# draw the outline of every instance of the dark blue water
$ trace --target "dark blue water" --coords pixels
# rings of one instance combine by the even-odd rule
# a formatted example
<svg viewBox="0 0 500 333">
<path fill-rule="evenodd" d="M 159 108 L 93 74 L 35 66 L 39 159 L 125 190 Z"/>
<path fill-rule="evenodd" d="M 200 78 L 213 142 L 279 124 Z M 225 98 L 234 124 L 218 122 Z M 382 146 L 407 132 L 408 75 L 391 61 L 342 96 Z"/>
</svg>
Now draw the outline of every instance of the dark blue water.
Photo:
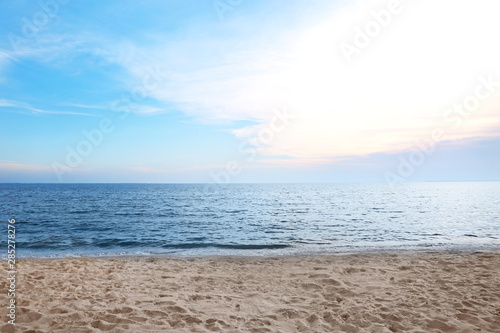
<svg viewBox="0 0 500 333">
<path fill-rule="evenodd" d="M 17 255 L 23 257 L 31 256 L 44 257 L 112 255 L 202 255 L 225 254 L 274 255 L 319 252 L 349 252 L 400 249 L 457 250 L 500 249 L 500 182 L 462 183 L 414 183 L 401 185 L 393 191 L 384 184 L 244 184 L 222 185 L 160 184 L 0 184 L 0 217 L 7 243 L 7 218 L 16 218 Z"/>
</svg>

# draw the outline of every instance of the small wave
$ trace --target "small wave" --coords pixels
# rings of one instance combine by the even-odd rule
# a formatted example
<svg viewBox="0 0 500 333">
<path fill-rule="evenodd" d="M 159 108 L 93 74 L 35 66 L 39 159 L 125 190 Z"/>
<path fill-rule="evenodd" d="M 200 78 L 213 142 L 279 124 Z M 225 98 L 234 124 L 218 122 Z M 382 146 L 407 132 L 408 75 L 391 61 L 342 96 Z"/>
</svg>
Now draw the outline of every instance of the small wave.
<svg viewBox="0 0 500 333">
<path fill-rule="evenodd" d="M 158 213 L 157 216 L 160 217 L 174 217 L 181 216 L 178 213 L 174 212 L 165 212 L 161 213 Z"/>
<path fill-rule="evenodd" d="M 143 243 L 135 241 L 118 241 L 120 242 L 116 242 L 115 245 L 121 247 L 135 247 L 143 245 Z"/>
<path fill-rule="evenodd" d="M 54 241 L 35 241 L 31 242 L 17 242 L 17 247 L 23 249 L 25 248 L 30 249 L 46 249 L 59 246 L 63 245 L 58 242 Z"/>
<path fill-rule="evenodd" d="M 114 215 L 121 216 L 143 216 L 146 214 L 143 212 L 117 212 L 115 213 L 114 214 Z"/>
<path fill-rule="evenodd" d="M 179 244 L 167 244 L 162 246 L 163 248 L 186 249 L 209 248 L 233 249 L 238 250 L 249 250 L 270 249 L 280 249 L 292 247 L 290 245 L 282 244 L 228 244 L 206 243 L 181 243 Z"/>
</svg>

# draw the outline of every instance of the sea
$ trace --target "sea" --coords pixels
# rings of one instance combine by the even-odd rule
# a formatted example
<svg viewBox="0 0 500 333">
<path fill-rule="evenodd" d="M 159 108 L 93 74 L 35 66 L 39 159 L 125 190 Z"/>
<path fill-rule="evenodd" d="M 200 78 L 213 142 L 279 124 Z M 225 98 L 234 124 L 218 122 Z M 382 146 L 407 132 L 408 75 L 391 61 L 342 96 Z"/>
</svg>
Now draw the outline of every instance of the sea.
<svg viewBox="0 0 500 333">
<path fill-rule="evenodd" d="M 479 251 L 500 249 L 500 182 L 427 182 L 398 184 L 394 189 L 383 183 L 281 184 L 0 184 L 0 224 L 3 231 L 3 258 L 7 258 L 8 220 L 15 219 L 16 258 L 30 257 L 43 258 L 112 256 L 211 256 L 215 255 L 266 256 L 394 251 Z"/>
</svg>

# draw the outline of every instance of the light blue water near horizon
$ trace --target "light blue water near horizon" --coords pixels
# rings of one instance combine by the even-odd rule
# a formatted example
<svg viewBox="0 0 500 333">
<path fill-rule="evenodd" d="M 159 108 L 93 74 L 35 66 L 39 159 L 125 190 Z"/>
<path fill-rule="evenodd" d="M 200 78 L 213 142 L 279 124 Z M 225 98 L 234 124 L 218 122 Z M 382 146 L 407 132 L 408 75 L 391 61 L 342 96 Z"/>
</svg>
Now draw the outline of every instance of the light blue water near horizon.
<svg viewBox="0 0 500 333">
<path fill-rule="evenodd" d="M 463 182 L 459 183 L 408 183 L 399 185 L 393 190 L 384 183 L 358 184 L 234 184 L 225 185 L 205 184 L 0 184 L 0 222 L 4 227 L 7 240 L 7 219 L 16 218 L 16 257 L 46 257 L 140 255 L 196 255 L 278 255 L 320 253 L 346 253 L 368 251 L 407 250 L 436 250 L 467 251 L 500 249 L 500 182 Z M 7 250 L 5 245 L 2 257 L 6 257 Z"/>
</svg>

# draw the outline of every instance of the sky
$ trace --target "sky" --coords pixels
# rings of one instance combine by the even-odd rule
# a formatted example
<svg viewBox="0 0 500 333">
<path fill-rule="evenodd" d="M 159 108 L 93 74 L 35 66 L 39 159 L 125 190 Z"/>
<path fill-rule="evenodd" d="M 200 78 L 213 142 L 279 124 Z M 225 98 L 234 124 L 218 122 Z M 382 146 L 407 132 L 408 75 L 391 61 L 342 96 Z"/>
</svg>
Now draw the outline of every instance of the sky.
<svg viewBox="0 0 500 333">
<path fill-rule="evenodd" d="M 500 180 L 500 48 L 498 42 L 500 2 L 493 0 L 418 0 L 336 0 L 210 0 L 130 1 L 23 0 L 0 2 L 0 182 L 145 182 L 176 183 L 307 182 L 385 182 L 392 185 L 410 181 L 477 181 Z"/>
</svg>

